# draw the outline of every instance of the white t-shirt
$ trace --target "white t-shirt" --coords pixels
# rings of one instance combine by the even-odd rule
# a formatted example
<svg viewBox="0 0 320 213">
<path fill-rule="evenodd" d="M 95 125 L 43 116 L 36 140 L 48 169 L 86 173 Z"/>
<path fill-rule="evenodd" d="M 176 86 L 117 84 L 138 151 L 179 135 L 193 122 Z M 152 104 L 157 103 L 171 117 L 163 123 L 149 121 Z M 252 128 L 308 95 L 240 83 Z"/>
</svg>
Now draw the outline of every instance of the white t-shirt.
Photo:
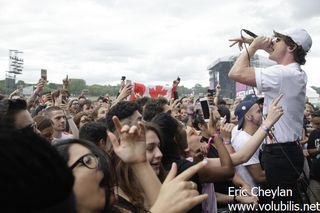
<svg viewBox="0 0 320 213">
<path fill-rule="evenodd" d="M 272 101 L 282 93 L 283 97 L 278 104 L 284 109 L 284 114 L 274 126 L 274 134 L 279 142 L 291 142 L 296 140 L 300 137 L 303 126 L 303 120 L 304 106 L 306 91 L 307 76 L 298 63 L 292 63 L 288 65 L 276 65 L 265 68 L 255 68 L 256 84 L 259 91 L 264 93 L 264 101 L 263 114 L 266 116 L 268 112 L 268 108 Z"/>
<path fill-rule="evenodd" d="M 55 144 L 64 140 L 71 139 L 73 138 L 73 135 L 69 133 L 65 132 L 62 132 L 62 134 L 60 138 L 53 138 L 52 143 L 53 144 Z"/>
<path fill-rule="evenodd" d="M 258 186 L 258 185 L 253 179 L 246 167 L 247 166 L 260 163 L 259 158 L 259 148 L 248 161 L 242 164 L 235 167 L 237 172 L 251 187 Z M 238 152 L 241 148 L 245 146 L 248 141 L 252 136 L 247 133 L 244 131 L 240 131 L 236 136 L 236 137 L 232 139 L 232 147 L 234 148 L 235 152 Z"/>
</svg>

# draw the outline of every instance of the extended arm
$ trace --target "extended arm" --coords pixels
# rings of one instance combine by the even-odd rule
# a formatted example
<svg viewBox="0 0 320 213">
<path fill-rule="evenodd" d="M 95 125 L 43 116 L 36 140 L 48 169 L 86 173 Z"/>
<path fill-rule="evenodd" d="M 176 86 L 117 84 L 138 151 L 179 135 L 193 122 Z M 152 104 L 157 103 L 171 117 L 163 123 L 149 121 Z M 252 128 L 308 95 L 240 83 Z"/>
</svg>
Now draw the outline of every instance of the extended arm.
<svg viewBox="0 0 320 213">
<path fill-rule="evenodd" d="M 245 146 L 235 153 L 231 154 L 231 158 L 234 166 L 247 162 L 252 156 L 258 148 L 263 140 L 266 136 L 267 134 L 261 126 L 249 140 L 246 144 L 246 146 Z M 283 95 L 281 95 L 275 99 L 270 106 L 268 115 L 265 121 L 264 120 L 265 125 L 269 127 L 270 128 L 276 123 L 283 114 L 283 110 L 281 106 L 277 106 L 278 102 L 279 102 Z M 212 165 L 213 166 L 219 166 L 220 162 L 218 158 L 214 159 L 208 159 L 208 164 Z"/>
</svg>

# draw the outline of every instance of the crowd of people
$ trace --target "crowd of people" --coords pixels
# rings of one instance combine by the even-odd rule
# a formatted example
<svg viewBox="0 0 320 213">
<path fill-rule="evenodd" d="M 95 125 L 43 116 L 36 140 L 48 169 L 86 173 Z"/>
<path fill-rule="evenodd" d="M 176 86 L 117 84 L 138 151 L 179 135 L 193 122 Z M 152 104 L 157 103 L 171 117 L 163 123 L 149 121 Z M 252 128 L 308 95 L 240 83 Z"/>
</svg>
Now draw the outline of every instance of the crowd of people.
<svg viewBox="0 0 320 213">
<path fill-rule="evenodd" d="M 90 100 L 83 94 L 78 97 L 70 97 L 67 80 L 63 80 L 63 88 L 56 91 L 44 91 L 45 79 L 40 79 L 36 89 L 31 97 L 0 96 L 0 152 L 4 168 L 0 170 L 1 208 L 3 212 L 77 212 L 81 213 L 110 212 L 129 212 L 133 213 L 148 212 L 157 213 L 204 212 L 208 213 L 221 212 L 232 212 L 228 204 L 243 204 L 276 203 L 292 201 L 299 204 L 320 202 L 320 111 L 305 98 L 306 75 L 300 66 L 305 63 L 304 59 L 311 46 L 311 38 L 304 29 L 293 29 L 282 32 L 275 32 L 274 39 L 259 36 L 255 39 L 238 38 L 233 40 L 241 46 L 245 43 L 250 43 L 249 48 L 239 57 L 230 71 L 229 76 L 233 80 L 256 87 L 264 96 L 252 94 L 227 104 L 221 96 L 222 86 L 216 86 L 215 93 L 211 90 L 205 95 L 209 108 L 209 119 L 205 118 L 203 107 L 200 103 L 200 97 L 186 96 L 179 98 L 177 92 L 170 101 L 163 97 L 155 99 L 148 97 L 138 97 L 135 101 L 128 100 L 133 88 L 131 83 L 122 86 L 116 98 L 112 100 L 108 97 L 100 97 L 95 100 Z M 270 53 L 270 58 L 279 64 L 268 68 L 250 68 L 250 59 L 259 48 Z M 290 192 L 271 197 L 258 192 L 277 189 Z"/>
</svg>

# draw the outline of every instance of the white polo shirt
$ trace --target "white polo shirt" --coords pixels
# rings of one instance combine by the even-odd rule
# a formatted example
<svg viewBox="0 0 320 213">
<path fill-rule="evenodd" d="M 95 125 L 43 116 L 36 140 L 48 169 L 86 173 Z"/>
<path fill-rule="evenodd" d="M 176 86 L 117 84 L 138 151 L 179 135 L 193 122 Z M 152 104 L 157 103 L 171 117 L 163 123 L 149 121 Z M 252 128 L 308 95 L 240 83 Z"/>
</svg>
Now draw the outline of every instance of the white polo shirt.
<svg viewBox="0 0 320 213">
<path fill-rule="evenodd" d="M 271 103 L 278 95 L 282 94 L 284 95 L 279 104 L 284 109 L 284 114 L 274 126 L 275 130 L 273 132 L 279 142 L 295 141 L 300 137 L 303 126 L 303 120 L 304 106 L 306 91 L 307 76 L 298 63 L 292 63 L 288 65 L 276 65 L 265 68 L 255 68 L 255 75 L 257 88 L 260 92 L 264 92 L 264 101 L 263 114 L 266 116 L 268 112 L 268 108 Z"/>
</svg>

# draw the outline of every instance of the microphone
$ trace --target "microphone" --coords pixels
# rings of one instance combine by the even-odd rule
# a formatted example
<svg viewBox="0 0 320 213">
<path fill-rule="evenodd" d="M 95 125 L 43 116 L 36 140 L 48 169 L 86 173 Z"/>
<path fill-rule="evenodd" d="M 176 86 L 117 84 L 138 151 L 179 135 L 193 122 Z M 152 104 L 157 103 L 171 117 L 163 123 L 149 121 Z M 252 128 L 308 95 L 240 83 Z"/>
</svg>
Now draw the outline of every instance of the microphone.
<svg viewBox="0 0 320 213">
<path fill-rule="evenodd" d="M 243 31 L 249 35 L 254 38 L 258 37 L 257 36 L 256 34 L 246 29 L 242 29 Z"/>
</svg>

